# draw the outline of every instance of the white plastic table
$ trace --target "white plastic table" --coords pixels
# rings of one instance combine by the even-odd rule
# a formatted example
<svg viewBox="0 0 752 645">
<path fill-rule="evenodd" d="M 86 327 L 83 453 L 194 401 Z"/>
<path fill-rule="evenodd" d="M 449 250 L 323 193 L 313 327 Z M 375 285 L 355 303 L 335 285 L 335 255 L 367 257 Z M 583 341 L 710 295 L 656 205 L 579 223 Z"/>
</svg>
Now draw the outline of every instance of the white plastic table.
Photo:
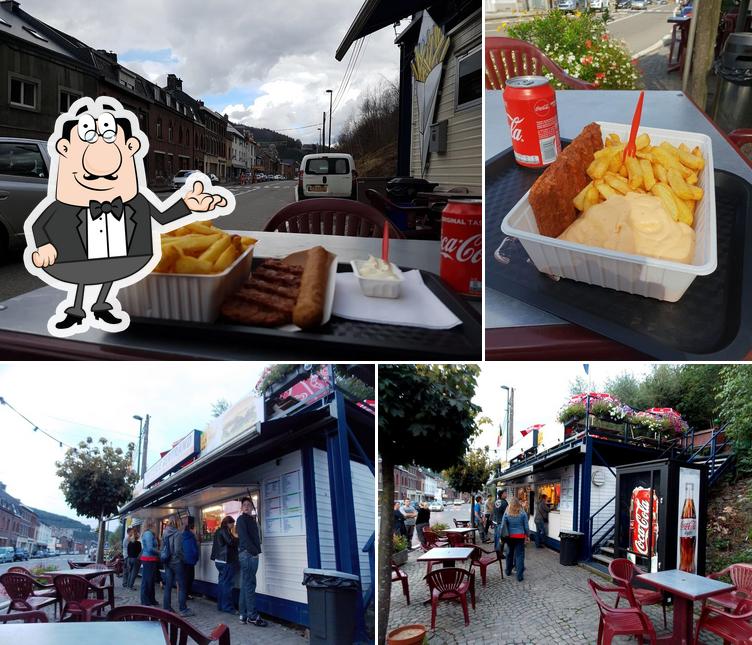
<svg viewBox="0 0 752 645">
<path fill-rule="evenodd" d="M 8 623 L 0 626 L 0 643 L 24 643 L 38 645 L 100 645 L 104 643 L 127 643 L 136 645 L 165 645 L 169 642 L 165 638 L 161 623 L 152 621 L 102 622 L 38 623 L 25 624 L 21 623 Z"/>
</svg>

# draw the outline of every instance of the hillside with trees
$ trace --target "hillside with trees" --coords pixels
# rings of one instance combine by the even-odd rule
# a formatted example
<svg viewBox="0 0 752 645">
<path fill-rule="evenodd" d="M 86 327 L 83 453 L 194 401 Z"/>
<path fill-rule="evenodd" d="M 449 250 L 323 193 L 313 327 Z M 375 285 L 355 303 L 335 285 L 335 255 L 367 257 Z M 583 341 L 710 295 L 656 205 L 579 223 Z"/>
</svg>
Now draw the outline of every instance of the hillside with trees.
<svg viewBox="0 0 752 645">
<path fill-rule="evenodd" d="M 291 159 L 300 162 L 303 156 L 301 140 L 293 138 L 267 128 L 249 127 L 255 141 L 265 147 L 272 145 L 275 147 L 280 159 Z"/>
<path fill-rule="evenodd" d="M 77 541 L 86 542 L 96 539 L 96 534 L 90 526 L 77 520 L 68 517 L 45 511 L 40 509 L 32 508 L 39 518 L 40 522 L 49 526 L 53 526 L 65 529 L 73 529 L 73 539 Z"/>
</svg>

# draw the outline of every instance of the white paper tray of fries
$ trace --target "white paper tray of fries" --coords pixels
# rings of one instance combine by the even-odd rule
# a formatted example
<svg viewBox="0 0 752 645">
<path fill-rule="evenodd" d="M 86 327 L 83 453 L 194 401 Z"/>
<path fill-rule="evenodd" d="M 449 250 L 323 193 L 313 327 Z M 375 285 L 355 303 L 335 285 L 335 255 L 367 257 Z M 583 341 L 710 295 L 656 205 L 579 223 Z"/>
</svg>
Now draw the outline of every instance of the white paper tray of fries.
<svg viewBox="0 0 752 645">
<path fill-rule="evenodd" d="M 218 318 L 221 305 L 229 295 L 240 288 L 251 273 L 253 258 L 254 244 L 249 244 L 227 268 L 218 273 L 163 273 L 153 272 L 137 283 L 119 291 L 118 296 L 123 308 L 132 316 L 194 322 L 214 322 Z M 242 235 L 242 232 L 226 231 L 231 235 Z"/>
<path fill-rule="evenodd" d="M 697 202 L 694 217 L 694 228 L 696 232 L 696 242 L 693 261 L 689 264 L 624 253 L 602 248 L 575 243 L 541 235 L 526 193 L 504 218 L 500 227 L 505 235 L 518 238 L 538 270 L 544 273 L 630 293 L 672 302 L 679 300 L 696 277 L 712 273 L 717 268 L 717 249 L 714 174 L 711 139 L 703 134 L 646 127 L 640 126 L 639 133 L 648 133 L 652 146 L 665 141 L 678 147 L 682 142 L 691 148 L 699 147 L 704 159 L 704 168 L 699 171 L 697 185 L 704 190 L 703 197 Z M 604 140 L 611 132 L 619 135 L 623 142 L 628 140 L 630 125 L 599 122 Z"/>
</svg>

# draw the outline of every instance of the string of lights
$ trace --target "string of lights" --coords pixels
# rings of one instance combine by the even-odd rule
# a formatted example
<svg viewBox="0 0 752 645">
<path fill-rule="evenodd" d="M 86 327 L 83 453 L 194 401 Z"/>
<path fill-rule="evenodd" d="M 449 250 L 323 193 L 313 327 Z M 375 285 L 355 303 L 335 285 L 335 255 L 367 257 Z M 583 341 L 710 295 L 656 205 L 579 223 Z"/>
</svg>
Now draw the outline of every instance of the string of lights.
<svg viewBox="0 0 752 645">
<path fill-rule="evenodd" d="M 39 432 L 56 442 L 62 448 L 76 449 L 74 447 L 64 442 L 43 429 L 36 424 L 9 403 L 2 397 L 0 397 L 0 404 L 7 407 L 20 417 L 25 420 L 28 424 L 32 426 L 34 432 Z"/>
</svg>

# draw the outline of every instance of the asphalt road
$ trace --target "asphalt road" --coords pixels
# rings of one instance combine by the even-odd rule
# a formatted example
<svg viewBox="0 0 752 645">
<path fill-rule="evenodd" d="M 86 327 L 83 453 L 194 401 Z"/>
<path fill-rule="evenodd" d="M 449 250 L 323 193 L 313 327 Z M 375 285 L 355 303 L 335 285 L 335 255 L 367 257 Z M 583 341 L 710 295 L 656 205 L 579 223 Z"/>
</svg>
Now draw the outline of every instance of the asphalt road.
<svg viewBox="0 0 752 645">
<path fill-rule="evenodd" d="M 438 523 L 446 524 L 450 528 L 454 528 L 454 519 L 461 520 L 469 520 L 471 511 L 468 503 L 460 505 L 448 505 L 443 512 L 436 511 L 432 511 L 430 517 L 430 525 Z M 413 539 L 413 546 L 417 547 L 419 543 L 416 533 Z"/>
<path fill-rule="evenodd" d="M 236 195 L 236 212 L 215 221 L 217 226 L 226 230 L 260 230 L 272 216 L 284 206 L 294 201 L 296 184 L 295 180 L 289 180 L 241 186 L 230 186 L 229 189 Z M 22 263 L 22 251 L 17 251 L 7 260 L 0 264 L 0 302 L 40 287 L 45 286 L 43 282 L 27 272 Z M 159 198 L 165 199 L 170 193 L 158 193 Z"/>
<path fill-rule="evenodd" d="M 59 570 L 65 570 L 69 569 L 68 564 L 68 559 L 76 562 L 89 560 L 84 555 L 62 555 L 53 558 L 33 559 L 26 561 L 21 561 L 17 562 L 0 564 L 0 574 L 5 573 L 11 566 L 22 566 L 28 569 L 32 569 L 41 566 L 54 566 Z"/>
</svg>

